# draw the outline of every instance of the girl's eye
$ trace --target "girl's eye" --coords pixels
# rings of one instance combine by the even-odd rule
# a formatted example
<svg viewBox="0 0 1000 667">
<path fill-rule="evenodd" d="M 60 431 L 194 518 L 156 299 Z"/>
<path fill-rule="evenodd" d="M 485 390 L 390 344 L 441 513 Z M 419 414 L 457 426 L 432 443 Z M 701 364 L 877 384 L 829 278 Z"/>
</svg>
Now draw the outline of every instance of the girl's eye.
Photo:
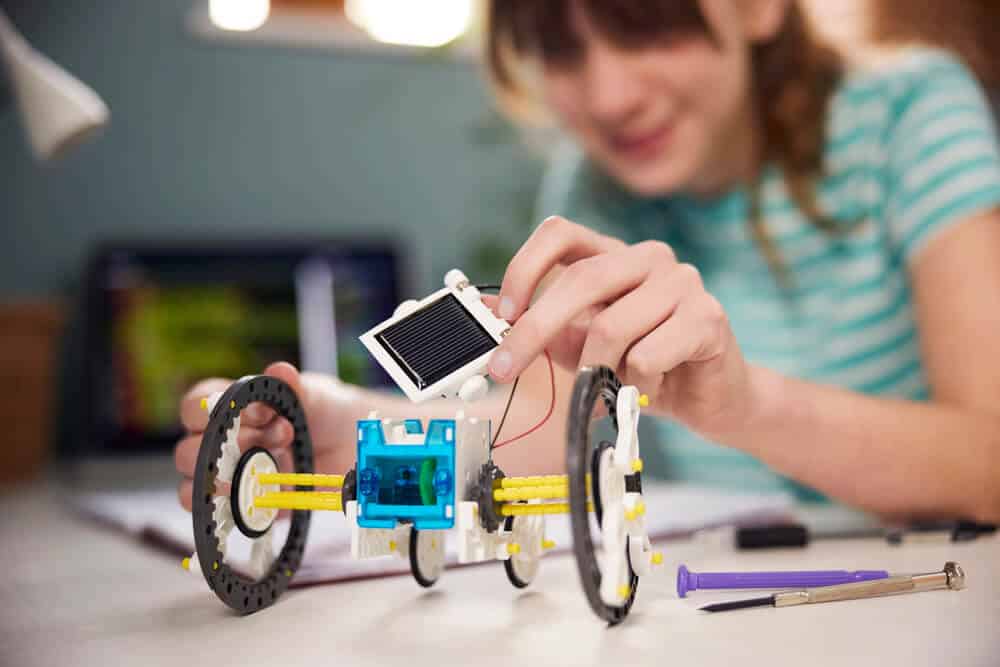
<svg viewBox="0 0 1000 667">
<path fill-rule="evenodd" d="M 541 60 L 545 67 L 555 70 L 569 70 L 577 68 L 582 64 L 585 56 L 584 49 L 581 45 L 567 44 L 561 44 L 559 45 L 543 45 L 540 51 Z"/>
</svg>

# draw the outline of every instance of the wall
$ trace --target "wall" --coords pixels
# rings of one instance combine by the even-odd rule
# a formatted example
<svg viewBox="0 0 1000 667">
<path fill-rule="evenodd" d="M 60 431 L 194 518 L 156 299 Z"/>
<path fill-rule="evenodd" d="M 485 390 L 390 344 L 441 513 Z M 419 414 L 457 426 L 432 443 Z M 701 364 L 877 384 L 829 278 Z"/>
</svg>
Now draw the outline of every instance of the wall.
<svg viewBox="0 0 1000 667">
<path fill-rule="evenodd" d="M 12 19 L 34 45 L 92 86 L 112 108 L 112 123 L 104 135 L 56 165 L 40 166 L 31 159 L 13 106 L 0 106 L 0 299 L 54 295 L 71 287 L 91 243 L 106 238 L 156 239 L 257 237 L 281 234 L 354 235 L 363 230 L 407 240 L 419 291 L 438 284 L 444 271 L 467 260 L 480 238 L 495 233 L 513 243 L 524 236 L 540 168 L 496 114 L 475 65 L 439 58 L 405 59 L 397 56 L 212 44 L 189 35 L 184 20 L 193 0 L 102 0 L 96 3 L 35 0 L 5 5 Z"/>
</svg>

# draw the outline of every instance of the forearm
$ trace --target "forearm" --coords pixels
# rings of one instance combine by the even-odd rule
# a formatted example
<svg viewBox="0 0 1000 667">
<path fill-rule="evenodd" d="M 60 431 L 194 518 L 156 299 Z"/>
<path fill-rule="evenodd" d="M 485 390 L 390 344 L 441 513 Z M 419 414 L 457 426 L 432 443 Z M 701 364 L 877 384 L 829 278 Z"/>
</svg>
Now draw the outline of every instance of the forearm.
<svg viewBox="0 0 1000 667">
<path fill-rule="evenodd" d="M 883 515 L 902 517 L 963 517 L 987 521 L 1000 521 L 1000 417 L 951 405 L 871 397 L 848 391 L 789 378 L 759 367 L 752 367 L 755 401 L 752 416 L 739 432 L 718 435 L 720 441 L 755 455 L 776 470 L 843 501 Z"/>
</svg>

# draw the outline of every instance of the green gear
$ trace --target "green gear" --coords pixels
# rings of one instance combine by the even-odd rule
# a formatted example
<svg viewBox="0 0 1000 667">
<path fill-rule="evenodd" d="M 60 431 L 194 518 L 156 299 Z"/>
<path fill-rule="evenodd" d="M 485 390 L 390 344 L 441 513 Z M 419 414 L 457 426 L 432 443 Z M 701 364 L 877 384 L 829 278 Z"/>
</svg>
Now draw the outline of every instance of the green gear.
<svg viewBox="0 0 1000 667">
<path fill-rule="evenodd" d="M 436 496 L 433 485 L 433 479 L 436 468 L 436 459 L 430 458 L 423 461 L 420 468 L 419 479 L 419 488 L 422 501 L 424 505 L 432 505 L 436 504 Z"/>
</svg>

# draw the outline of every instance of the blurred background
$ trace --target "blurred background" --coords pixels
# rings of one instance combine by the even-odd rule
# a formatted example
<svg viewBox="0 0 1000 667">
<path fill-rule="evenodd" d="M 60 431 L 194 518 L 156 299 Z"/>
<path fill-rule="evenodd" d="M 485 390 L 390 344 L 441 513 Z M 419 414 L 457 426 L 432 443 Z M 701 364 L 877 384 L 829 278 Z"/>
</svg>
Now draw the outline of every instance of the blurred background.
<svg viewBox="0 0 1000 667">
<path fill-rule="evenodd" d="M 10 25 L 3 30 L 7 64 L 0 74 L 0 377 L 9 393 L 0 410 L 7 432 L 2 480 L 30 479 L 58 452 L 65 457 L 167 451 L 176 433 L 175 400 L 191 381 L 209 375 L 236 376 L 257 370 L 270 360 L 283 357 L 369 385 L 385 381 L 353 343 L 357 334 L 389 314 L 398 300 L 429 292 L 449 268 L 460 267 L 483 282 L 499 279 L 508 259 L 536 223 L 534 207 L 548 149 L 557 138 L 543 128 L 517 129 L 498 111 L 482 74 L 477 52 L 481 9 L 475 0 L 107 0 L 88 3 L 0 0 Z M 840 0 L 808 2 L 821 30 L 855 51 L 917 40 L 956 47 L 994 92 L 1000 87 L 990 43 L 996 11 L 981 1 Z M 66 121 L 57 110 L 75 102 L 96 132 L 57 142 L 45 124 Z M 41 59 L 50 68 L 41 75 L 28 71 Z"/>
</svg>

